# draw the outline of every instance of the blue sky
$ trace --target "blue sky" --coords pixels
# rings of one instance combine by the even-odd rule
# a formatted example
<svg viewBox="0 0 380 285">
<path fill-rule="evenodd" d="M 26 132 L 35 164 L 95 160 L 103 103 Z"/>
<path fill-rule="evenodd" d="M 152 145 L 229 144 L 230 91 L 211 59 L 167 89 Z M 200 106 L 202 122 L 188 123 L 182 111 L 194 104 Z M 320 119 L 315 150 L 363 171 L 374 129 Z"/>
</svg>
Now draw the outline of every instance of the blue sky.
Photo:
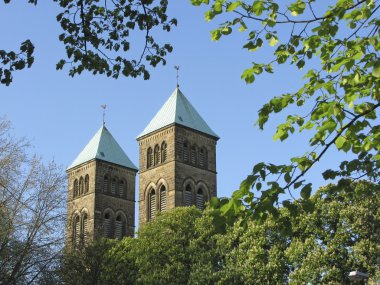
<svg viewBox="0 0 380 285">
<path fill-rule="evenodd" d="M 289 157 L 302 154 L 307 151 L 305 143 L 309 138 L 304 134 L 295 136 L 283 143 L 272 140 L 276 124 L 280 123 L 283 116 L 274 116 L 263 132 L 254 126 L 259 108 L 270 98 L 281 93 L 294 91 L 300 86 L 303 73 L 292 67 L 284 66 L 276 70 L 275 74 L 261 76 L 251 85 L 247 85 L 239 77 L 252 61 L 269 56 L 273 49 L 269 46 L 260 53 L 250 53 L 241 49 L 248 34 L 234 34 L 217 42 L 211 42 L 210 31 L 219 21 L 208 23 L 203 18 L 204 9 L 191 6 L 188 1 L 171 1 L 169 13 L 178 19 L 178 26 L 169 33 L 156 33 L 157 38 L 173 44 L 175 50 L 167 57 L 167 65 L 151 70 L 151 80 L 121 78 L 117 80 L 85 73 L 74 78 L 68 77 L 68 70 L 56 71 L 54 66 L 64 55 L 64 48 L 58 40 L 61 30 L 55 19 L 58 12 L 58 6 L 51 1 L 40 1 L 36 7 L 23 1 L 14 0 L 9 4 L 0 3 L 1 49 L 16 49 L 23 40 L 30 38 L 35 46 L 35 62 L 32 68 L 14 74 L 14 81 L 10 87 L 0 86 L 0 115 L 12 121 L 15 134 L 29 138 L 34 146 L 33 151 L 43 156 L 46 161 L 53 159 L 66 168 L 75 158 L 101 125 L 102 117 L 101 104 L 107 104 L 106 125 L 110 131 L 134 163 L 138 166 L 138 145 L 135 137 L 142 131 L 176 87 L 176 76 L 174 65 L 180 65 L 180 88 L 210 126 L 220 137 L 217 147 L 218 196 L 230 196 L 250 171 L 255 163 L 262 161 L 277 163 L 286 163 Z M 325 184 L 320 175 L 321 170 L 337 165 L 338 159 L 344 158 L 344 154 L 334 153 L 330 151 L 317 168 L 308 177 L 317 185 Z"/>
</svg>

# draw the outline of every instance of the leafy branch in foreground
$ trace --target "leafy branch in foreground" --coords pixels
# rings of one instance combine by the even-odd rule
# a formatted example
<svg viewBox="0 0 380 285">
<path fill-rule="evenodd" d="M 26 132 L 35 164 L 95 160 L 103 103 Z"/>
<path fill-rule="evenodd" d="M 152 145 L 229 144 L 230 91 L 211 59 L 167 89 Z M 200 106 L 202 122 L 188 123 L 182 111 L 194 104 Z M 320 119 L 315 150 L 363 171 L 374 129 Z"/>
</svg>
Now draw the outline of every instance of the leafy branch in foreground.
<svg viewBox="0 0 380 285">
<path fill-rule="evenodd" d="M 283 1 L 259 0 L 248 3 L 241 1 L 230 2 L 222 0 L 192 0 L 193 5 L 208 5 L 209 9 L 204 16 L 208 22 L 222 14 L 227 20 L 211 33 L 213 40 L 217 41 L 222 37 L 231 34 L 236 27 L 240 32 L 248 34 L 248 39 L 243 47 L 250 52 L 256 51 L 265 46 L 265 41 L 273 50 L 272 57 L 265 62 L 253 62 L 251 66 L 244 71 L 241 77 L 248 83 L 253 83 L 257 75 L 265 73 L 273 73 L 276 65 L 289 64 L 294 66 L 299 70 L 308 69 L 304 76 L 304 84 L 295 92 L 282 94 L 269 100 L 259 111 L 257 125 L 262 129 L 273 114 L 283 112 L 292 105 L 291 111 L 298 110 L 295 114 L 287 116 L 286 120 L 277 126 L 273 139 L 284 141 L 297 130 L 311 134 L 308 146 L 309 150 L 303 155 L 291 158 L 288 164 L 279 165 L 261 162 L 255 165 L 251 174 L 242 182 L 239 190 L 234 193 L 230 202 L 222 206 L 222 211 L 228 215 L 234 215 L 239 212 L 248 209 L 247 213 L 258 218 L 264 218 L 270 213 L 278 217 L 279 196 L 287 192 L 292 196 L 295 189 L 299 190 L 306 209 L 311 207 L 308 200 L 313 190 L 312 185 L 306 181 L 306 175 L 314 165 L 327 155 L 327 151 L 332 148 L 352 154 L 353 159 L 341 162 L 338 170 L 328 169 L 323 174 L 324 179 L 349 178 L 356 180 L 362 178 L 378 181 L 380 162 L 380 126 L 377 121 L 380 103 L 380 91 L 379 24 L 378 13 L 380 5 L 377 0 L 338 0 L 331 6 L 311 0 Z M 290 205 L 288 200 L 281 203 L 286 207 Z M 259 192 L 253 194 L 252 187 Z"/>
<path fill-rule="evenodd" d="M 75 1 L 55 0 L 65 10 L 56 17 L 64 32 L 58 37 L 65 46 L 68 59 L 61 59 L 56 68 L 61 70 L 66 63 L 70 66 L 70 75 L 80 74 L 84 70 L 91 71 L 95 74 L 104 74 L 109 77 L 118 78 L 120 74 L 133 77 L 143 75 L 144 79 L 149 79 L 150 75 L 146 67 L 145 62 L 154 67 L 159 63 L 166 64 L 165 55 L 173 50 L 170 44 L 159 45 L 150 32 L 157 26 L 169 32 L 172 25 L 176 25 L 176 19 L 168 19 L 166 14 L 168 1 L 136 1 L 116 0 L 112 1 L 86 0 Z M 135 30 L 143 31 L 144 35 L 132 34 Z M 131 58 L 124 56 L 128 53 L 132 54 Z M 130 37 L 134 38 L 132 44 Z M 131 49 L 135 44 L 135 50 Z"/>
<path fill-rule="evenodd" d="M 53 0 L 62 8 L 62 12 L 57 15 L 57 19 L 63 31 L 58 38 L 65 46 L 67 58 L 61 59 L 56 66 L 57 70 L 63 69 L 65 65 L 69 66 L 69 75 L 74 76 L 86 70 L 96 74 L 103 74 L 109 77 L 117 78 L 121 75 L 133 77 L 143 76 L 146 81 L 150 77 L 148 65 L 155 67 L 159 64 L 166 64 L 165 58 L 173 49 L 169 43 L 162 44 L 156 41 L 153 32 L 159 29 L 169 32 L 173 26 L 177 26 L 177 19 L 167 17 L 168 0 L 128 0 Z M 31 67 L 34 60 L 33 53 L 34 47 L 30 40 L 26 40 L 21 46 L 20 53 L 10 51 L 0 50 L 0 83 L 8 86 L 12 81 L 12 73 L 16 70 L 20 70 L 26 67 Z M 28 2 L 36 5 L 38 0 L 29 0 Z M 12 0 L 3 0 L 7 5 Z"/>
</svg>

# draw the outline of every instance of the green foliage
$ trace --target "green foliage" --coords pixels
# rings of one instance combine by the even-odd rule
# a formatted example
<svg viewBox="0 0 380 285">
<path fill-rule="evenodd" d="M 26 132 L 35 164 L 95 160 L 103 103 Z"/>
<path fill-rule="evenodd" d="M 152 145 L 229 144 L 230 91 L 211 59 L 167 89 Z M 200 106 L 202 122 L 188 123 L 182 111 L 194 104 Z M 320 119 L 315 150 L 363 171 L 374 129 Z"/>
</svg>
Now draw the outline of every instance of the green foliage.
<svg viewBox="0 0 380 285">
<path fill-rule="evenodd" d="M 146 80 L 150 77 L 146 63 L 154 67 L 161 63 L 166 64 L 165 56 L 172 51 L 172 46 L 168 44 L 160 45 L 154 38 L 152 33 L 155 28 L 160 28 L 165 31 L 169 32 L 172 26 L 177 24 L 176 19 L 168 19 L 167 12 L 168 1 L 130 1 L 120 0 L 111 2 L 95 0 L 80 1 L 68 0 L 55 0 L 64 10 L 56 16 L 64 32 L 59 36 L 59 40 L 65 45 L 67 59 L 60 60 L 57 65 L 57 69 L 62 69 L 66 64 L 70 66 L 69 76 L 80 74 L 85 70 L 90 71 L 94 74 L 103 74 L 109 77 L 117 78 L 121 75 L 134 77 L 141 76 Z M 129 37 L 137 31 L 143 33 L 143 44 L 131 42 Z M 128 54 L 138 53 L 137 58 L 129 58 Z M 133 50 L 133 46 L 142 46 L 141 51 Z"/>
<path fill-rule="evenodd" d="M 69 76 L 80 75 L 84 71 L 89 71 L 95 74 L 102 74 L 108 77 L 118 78 L 120 75 L 134 77 L 142 76 L 146 81 L 150 77 L 148 65 L 155 67 L 159 64 L 166 64 L 165 58 L 173 49 L 169 43 L 162 44 L 155 40 L 153 32 L 158 29 L 169 32 L 173 26 L 178 25 L 175 18 L 169 19 L 167 14 L 168 0 L 154 1 L 133 1 L 119 0 L 110 2 L 106 0 L 53 0 L 61 7 L 61 12 L 57 15 L 57 19 L 63 31 L 58 37 L 65 47 L 67 57 L 59 61 L 56 66 L 57 71 L 63 69 L 65 65 L 69 67 Z M 21 43 L 20 52 L 0 50 L 0 83 L 8 86 L 13 80 L 13 71 L 31 67 L 34 61 L 33 53 L 34 47 L 29 39 Z M 141 42 L 131 41 L 131 35 L 135 37 L 140 32 Z M 38 0 L 29 0 L 28 2 L 36 5 Z M 7 4 L 12 0 L 3 0 Z"/>
<path fill-rule="evenodd" d="M 223 37 L 232 33 L 235 29 L 247 35 L 247 41 L 241 45 L 250 52 L 265 48 L 272 51 L 272 56 L 265 62 L 255 62 L 242 73 L 242 78 L 247 83 L 253 83 L 258 75 L 264 72 L 273 73 L 276 66 L 286 64 L 293 66 L 304 73 L 304 84 L 294 92 L 282 94 L 271 99 L 259 110 L 257 124 L 262 130 L 273 114 L 288 112 L 287 108 L 293 106 L 292 110 L 299 110 L 277 126 L 273 139 L 283 141 L 296 132 L 306 132 L 311 135 L 308 145 L 309 150 L 300 156 L 291 158 L 284 166 L 261 162 L 254 166 L 253 171 L 243 183 L 240 189 L 234 193 L 229 203 L 222 208 L 227 216 L 232 216 L 248 210 L 248 215 L 260 219 L 265 219 L 269 214 L 277 215 L 275 207 L 279 202 L 279 196 L 287 191 L 291 193 L 299 190 L 305 206 L 310 208 L 309 197 L 313 189 L 305 177 L 308 171 L 325 156 L 328 150 L 333 149 L 351 154 L 355 158 L 341 163 L 340 168 L 336 170 L 329 169 L 323 174 L 324 179 L 365 178 L 375 181 L 379 181 L 380 150 L 378 114 L 380 105 L 380 93 L 379 26 L 378 11 L 380 5 L 377 1 L 365 0 L 338 0 L 333 3 L 300 0 L 286 1 L 263 0 L 231 2 L 223 0 L 191 0 L 193 5 L 207 5 L 208 9 L 204 16 L 207 21 L 214 20 L 220 16 L 225 20 L 219 27 L 211 32 L 213 40 L 219 40 Z"/>
<path fill-rule="evenodd" d="M 348 180 L 342 180 L 339 184 L 326 186 L 320 189 L 306 200 L 302 199 L 292 202 L 286 201 L 278 211 L 278 216 L 269 215 L 263 222 L 239 218 L 224 228 L 219 227 L 216 221 L 218 216 L 225 219 L 221 212 L 209 207 L 202 213 L 194 207 L 180 207 L 159 215 L 157 219 L 144 225 L 140 231 L 137 239 L 126 238 L 121 241 L 103 241 L 93 244 L 87 249 L 74 253 L 74 257 L 66 262 L 74 270 L 67 280 L 75 277 L 79 284 L 246 284 L 348 284 L 348 273 L 353 270 L 368 272 L 374 281 L 380 274 L 377 257 L 380 253 L 380 232 L 378 228 L 380 221 L 380 186 L 367 182 L 354 183 Z"/>
</svg>

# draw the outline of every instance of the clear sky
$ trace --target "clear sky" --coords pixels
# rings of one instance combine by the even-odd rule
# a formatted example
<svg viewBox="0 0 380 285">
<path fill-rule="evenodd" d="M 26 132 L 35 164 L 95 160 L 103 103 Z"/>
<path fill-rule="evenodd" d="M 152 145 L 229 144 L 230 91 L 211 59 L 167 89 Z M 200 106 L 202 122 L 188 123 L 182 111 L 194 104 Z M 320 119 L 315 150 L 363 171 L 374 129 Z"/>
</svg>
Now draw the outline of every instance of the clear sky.
<svg viewBox="0 0 380 285">
<path fill-rule="evenodd" d="M 9 4 L 0 3 L 0 49 L 17 49 L 23 40 L 30 38 L 35 46 L 35 62 L 32 68 L 14 74 L 14 80 L 10 87 L 0 86 L 0 115 L 12 121 L 15 135 L 28 137 L 34 146 L 33 151 L 43 156 L 46 161 L 53 159 L 66 168 L 76 157 L 101 125 L 102 115 L 101 104 L 107 104 L 106 126 L 134 163 L 138 166 L 138 145 L 135 138 L 146 126 L 176 87 L 176 76 L 174 65 L 180 65 L 180 88 L 208 124 L 220 137 L 217 148 L 218 196 L 230 196 L 250 171 L 255 163 L 262 161 L 277 163 L 286 163 L 289 157 L 302 154 L 307 151 L 305 143 L 309 139 L 304 134 L 295 136 L 284 143 L 272 140 L 276 125 L 282 121 L 280 116 L 274 116 L 263 132 L 253 125 L 257 118 L 257 111 L 268 99 L 283 92 L 291 92 L 300 87 L 302 74 L 293 67 L 285 66 L 277 70 L 274 75 L 258 77 L 253 85 L 246 85 L 239 75 L 258 57 L 267 57 L 272 51 L 272 46 L 259 53 L 250 53 L 241 48 L 248 34 L 234 34 L 218 42 L 211 42 L 210 31 L 218 22 L 208 23 L 204 21 L 202 8 L 190 6 L 189 1 L 170 1 L 169 14 L 178 19 L 178 26 L 169 33 L 156 33 L 156 38 L 174 45 L 174 52 L 167 57 L 167 65 L 151 70 L 151 77 L 149 81 L 121 77 L 117 80 L 85 73 L 74 78 L 68 77 L 68 70 L 56 71 L 55 66 L 59 59 L 64 58 L 64 46 L 57 40 L 61 30 L 55 18 L 60 8 L 52 1 L 41 1 L 35 6 L 19 0 L 14 0 Z M 319 173 L 323 169 L 337 165 L 336 161 L 345 155 L 331 152 L 308 177 L 317 185 L 325 184 Z"/>
</svg>

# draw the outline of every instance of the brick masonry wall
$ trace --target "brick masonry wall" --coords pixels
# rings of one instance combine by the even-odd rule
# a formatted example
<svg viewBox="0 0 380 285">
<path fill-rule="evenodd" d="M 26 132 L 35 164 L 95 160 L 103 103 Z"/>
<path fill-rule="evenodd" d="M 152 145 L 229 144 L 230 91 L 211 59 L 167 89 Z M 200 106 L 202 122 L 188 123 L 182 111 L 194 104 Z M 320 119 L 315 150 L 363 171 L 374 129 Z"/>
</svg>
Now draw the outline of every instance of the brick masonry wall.
<svg viewBox="0 0 380 285">
<path fill-rule="evenodd" d="M 167 191 L 167 209 L 171 209 L 177 206 L 183 206 L 183 197 L 182 192 L 184 188 L 184 183 L 190 179 L 194 182 L 195 187 L 202 185 L 207 188 L 208 192 L 207 199 L 217 195 L 216 188 L 216 139 L 212 137 L 188 128 L 177 125 L 171 125 L 164 129 L 139 139 L 138 141 L 140 150 L 139 152 L 140 160 L 139 164 L 140 168 L 139 179 L 139 225 L 145 224 L 148 220 L 148 207 L 147 202 L 149 189 L 154 188 L 157 195 L 161 184 L 164 183 Z M 186 140 L 190 145 L 195 145 L 199 148 L 204 147 L 207 151 L 207 158 L 206 167 L 200 167 L 199 164 L 191 165 L 190 162 L 183 162 L 183 144 Z M 160 163 L 147 169 L 147 151 L 150 146 L 153 151 L 156 144 L 161 145 L 164 140 L 167 144 L 167 157 L 165 163 Z M 158 209 L 159 199 L 156 199 L 156 209 Z"/>
</svg>

